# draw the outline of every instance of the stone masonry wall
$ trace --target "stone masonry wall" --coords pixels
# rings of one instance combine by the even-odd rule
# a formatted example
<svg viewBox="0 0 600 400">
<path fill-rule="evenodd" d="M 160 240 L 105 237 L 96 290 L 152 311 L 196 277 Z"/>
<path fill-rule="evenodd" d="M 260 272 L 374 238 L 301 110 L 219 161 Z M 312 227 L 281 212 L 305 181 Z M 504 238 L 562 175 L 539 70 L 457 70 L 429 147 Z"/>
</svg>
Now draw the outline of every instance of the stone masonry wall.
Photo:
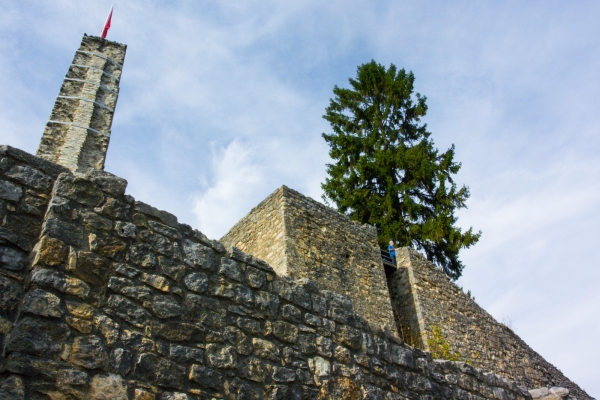
<svg viewBox="0 0 600 400">
<path fill-rule="evenodd" d="M 39 239 L 44 215 L 49 201 L 54 181 L 58 175 L 67 169 L 8 146 L 0 146 L 0 332 L 0 348 L 4 347 L 5 336 L 10 330 L 17 317 L 22 298 L 23 284 L 29 272 L 27 268 L 29 254 Z"/>
<path fill-rule="evenodd" d="M 203 234 L 177 222 L 175 216 L 137 201 L 124 193 L 127 182 L 110 174 L 98 171 L 82 175 L 65 172 L 56 178 L 39 237 L 24 268 L 18 270 L 25 279 L 13 279 L 23 291 L 15 317 L 2 322 L 9 327 L 0 362 L 0 399 L 161 399 L 165 400 L 212 399 L 522 399 L 532 397 L 514 382 L 463 364 L 432 360 L 430 355 L 372 330 L 346 297 L 320 288 L 314 281 L 279 278 L 268 264 L 234 248 L 226 250 L 221 243 L 207 239 Z M 29 168 L 30 177 L 47 165 L 33 157 L 9 157 L 8 166 Z M 14 175 L 2 185 L 4 198 L 13 193 L 29 194 Z M 12 195 L 8 201 L 24 210 L 38 202 Z M 19 232 L 16 227 L 16 242 L 33 234 Z M 1 267 L 10 279 L 14 268 Z"/>
<path fill-rule="evenodd" d="M 352 301 L 355 311 L 371 324 L 375 329 L 388 330 L 395 335 L 397 331 L 394 319 L 376 231 L 374 227 L 356 222 L 328 207 L 291 189 L 285 188 L 284 195 L 285 200 L 286 252 L 291 276 L 306 278 L 317 281 L 322 288 L 345 295 Z"/>
<path fill-rule="evenodd" d="M 346 296 L 352 301 L 355 311 L 377 329 L 396 332 L 386 279 L 377 242 L 377 234 L 373 227 L 357 223 L 332 209 L 291 189 L 284 186 L 277 190 L 239 222 L 221 240 L 226 246 L 235 246 L 273 265 L 278 274 L 298 278 L 305 278 L 317 281 L 320 287 Z"/>
<path fill-rule="evenodd" d="M 283 199 L 284 187 L 278 189 L 255 207 L 230 230 L 221 240 L 224 245 L 237 247 L 242 251 L 268 262 L 279 276 L 289 276 L 284 236 L 287 234 L 284 222 L 284 203 Z"/>
<path fill-rule="evenodd" d="M 413 316 L 407 320 L 411 330 L 419 335 L 424 348 L 430 350 L 427 344 L 435 328 L 439 327 L 444 338 L 450 345 L 450 351 L 460 353 L 461 358 L 478 368 L 488 370 L 510 379 L 516 379 L 530 388 L 546 386 L 557 386 L 567 388 L 571 391 L 571 395 L 579 399 L 590 398 L 580 387 L 568 379 L 555 367 L 534 351 L 508 327 L 497 322 L 493 317 L 480 307 L 456 285 L 439 269 L 414 250 L 406 248 L 396 250 L 398 265 L 398 270 L 388 277 L 392 299 L 397 314 Z"/>
</svg>

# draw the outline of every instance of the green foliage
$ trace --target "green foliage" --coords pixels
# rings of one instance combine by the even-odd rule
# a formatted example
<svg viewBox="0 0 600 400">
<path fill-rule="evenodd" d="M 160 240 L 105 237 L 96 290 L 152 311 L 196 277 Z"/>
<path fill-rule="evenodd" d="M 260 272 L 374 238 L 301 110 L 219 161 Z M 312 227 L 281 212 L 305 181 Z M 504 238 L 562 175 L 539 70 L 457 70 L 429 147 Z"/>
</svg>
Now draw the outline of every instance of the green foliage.
<svg viewBox="0 0 600 400">
<path fill-rule="evenodd" d="M 432 326 L 431 330 L 429 333 L 427 341 L 430 351 L 434 359 L 443 359 L 451 361 L 464 361 L 460 352 L 452 352 L 450 349 L 450 344 L 445 338 L 442 333 L 441 327 L 438 323 L 437 325 Z"/>
<path fill-rule="evenodd" d="M 456 221 L 455 211 L 464 207 L 469 195 L 468 187 L 457 188 L 452 178 L 462 166 L 454 161 L 454 146 L 442 153 L 436 149 L 425 124 L 419 122 L 427 112 L 426 98 L 417 93 L 413 97 L 414 75 L 392 65 L 387 69 L 374 61 L 358 66 L 356 79 L 349 79 L 351 89 L 334 87 L 334 96 L 326 110 L 325 119 L 330 122 L 333 133 L 322 135 L 330 147 L 330 155 L 335 163 L 327 165 L 328 178 L 322 186 L 326 202 L 332 201 L 339 210 L 357 221 L 374 225 L 378 231 L 380 244 L 384 249 L 390 239 L 396 240 L 398 246 L 411 246 L 424 252 L 429 260 L 440 265 L 451 278 L 458 279 L 464 266 L 458 259 L 459 250 L 464 247 L 468 248 L 477 242 L 482 232 L 474 233 L 471 228 L 464 232 L 454 225 Z"/>
</svg>

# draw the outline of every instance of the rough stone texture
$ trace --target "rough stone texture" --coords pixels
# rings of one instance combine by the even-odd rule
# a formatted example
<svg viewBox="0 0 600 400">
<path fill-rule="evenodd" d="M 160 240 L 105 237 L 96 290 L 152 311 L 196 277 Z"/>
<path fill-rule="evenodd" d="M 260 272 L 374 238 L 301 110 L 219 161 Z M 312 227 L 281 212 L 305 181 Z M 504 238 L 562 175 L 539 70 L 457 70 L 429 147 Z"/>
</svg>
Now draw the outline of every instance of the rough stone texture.
<svg viewBox="0 0 600 400">
<path fill-rule="evenodd" d="M 235 399 L 334 399 L 342 397 L 368 399 L 445 398 L 531 398 L 528 392 L 515 383 L 458 363 L 431 360 L 430 354 L 412 348 L 379 329 L 374 329 L 354 310 L 352 302 L 343 295 L 320 289 L 315 281 L 278 276 L 269 265 L 235 249 L 227 252 L 223 246 L 151 207 L 131 207 L 128 215 L 105 216 L 114 227 L 117 221 L 136 224 L 136 236 L 123 237 L 114 229 L 105 230 L 100 224 L 85 224 L 83 220 L 112 200 L 134 205 L 130 197 L 113 193 L 121 180 L 107 173 L 99 178 L 65 173 L 55 180 L 47 211 L 40 222 L 39 242 L 29 259 L 32 267 L 22 269 L 23 279 L 15 280 L 16 308 L 5 345 L 0 376 L 0 392 L 7 398 L 50 398 L 205 399 L 212 398 Z M 93 234 L 105 241 L 120 240 L 126 248 L 121 257 L 113 258 L 88 239 Z M 157 263 L 145 263 L 151 253 L 156 255 Z M 23 311 L 17 318 L 19 300 L 24 298 Z"/>
<path fill-rule="evenodd" d="M 264 260 L 273 266 L 278 275 L 309 279 L 318 283 L 320 288 L 344 295 L 352 302 L 357 313 L 374 328 L 396 332 L 396 326 L 391 308 L 385 274 L 374 228 L 354 222 L 347 217 L 283 185 L 256 207 L 233 227 L 221 240 L 227 246 L 234 246 L 247 253 Z M 347 324 L 346 317 L 338 305 L 334 304 L 333 319 Z M 288 291 L 284 284 L 280 290 Z M 293 292 L 291 296 L 302 296 Z"/>
<path fill-rule="evenodd" d="M 80 46 L 66 75 L 37 151 L 37 155 L 78 172 L 86 172 L 92 169 L 103 170 L 111 132 L 111 127 L 119 91 L 119 84 L 126 50 L 126 46 L 97 37 L 84 35 Z M 16 171 L 22 180 L 34 179 L 41 184 L 50 185 L 49 180 L 40 179 L 27 171 Z"/>
<path fill-rule="evenodd" d="M 43 223 L 43 219 L 51 196 L 52 185 L 60 173 L 67 169 L 9 146 L 0 146 L 0 350 L 6 346 L 6 335 L 12 330 L 21 305 L 23 301 L 23 285 L 30 272 L 26 268 L 31 265 L 30 256 L 36 263 L 38 258 L 45 258 L 49 265 L 55 265 L 66 256 L 66 249 L 53 246 L 50 242 L 38 242 Z M 26 300 L 21 311 L 48 317 L 60 317 L 61 310 L 53 293 L 34 292 Z"/>
<path fill-rule="evenodd" d="M 456 285 L 438 268 L 413 249 L 403 248 L 396 251 L 398 270 L 389 274 L 388 278 L 393 306 L 401 333 L 415 335 L 411 340 L 426 350 L 430 350 L 428 342 L 434 328 L 439 327 L 444 338 L 450 346 L 450 351 L 460 353 L 460 357 L 476 367 L 493 372 L 507 378 L 517 380 L 529 388 L 545 386 L 556 386 L 568 388 L 577 399 L 590 398 L 579 386 L 567 378 L 555 367 L 533 350 L 507 326 L 498 322 L 488 313 L 480 307 Z"/>
</svg>

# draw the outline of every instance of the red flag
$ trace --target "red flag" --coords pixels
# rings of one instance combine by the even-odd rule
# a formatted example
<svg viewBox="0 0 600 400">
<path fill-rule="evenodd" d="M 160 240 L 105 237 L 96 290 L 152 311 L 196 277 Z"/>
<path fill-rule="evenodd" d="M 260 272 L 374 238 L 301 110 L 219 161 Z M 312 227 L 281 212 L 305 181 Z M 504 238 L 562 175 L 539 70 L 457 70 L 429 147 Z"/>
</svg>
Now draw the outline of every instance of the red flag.
<svg viewBox="0 0 600 400">
<path fill-rule="evenodd" d="M 113 6 L 112 5 L 106 21 L 103 28 L 101 32 L 101 37 L 105 39 L 109 30 L 111 26 L 111 22 L 113 10 Z"/>
</svg>

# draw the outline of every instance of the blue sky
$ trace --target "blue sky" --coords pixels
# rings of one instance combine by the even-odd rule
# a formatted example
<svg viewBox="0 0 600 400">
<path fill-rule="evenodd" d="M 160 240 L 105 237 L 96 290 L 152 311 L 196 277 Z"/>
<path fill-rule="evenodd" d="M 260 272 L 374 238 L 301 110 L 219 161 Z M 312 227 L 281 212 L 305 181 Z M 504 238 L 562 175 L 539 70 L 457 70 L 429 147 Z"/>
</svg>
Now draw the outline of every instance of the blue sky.
<svg viewBox="0 0 600 400">
<path fill-rule="evenodd" d="M 600 223 L 600 111 L 600 2 L 520 1 L 351 1 L 247 2 L 116 1 L 113 22 L 108 38 L 129 45 L 105 169 L 129 180 L 128 192 L 138 199 L 170 212 L 216 239 L 282 183 L 319 200 L 329 151 L 320 134 L 329 130 L 322 117 L 334 85 L 345 86 L 359 64 L 373 60 L 386 65 L 392 63 L 415 73 L 417 91 L 428 97 L 429 112 L 425 120 L 439 149 L 456 144 L 456 158 L 464 164 L 457 180 L 471 188 L 469 208 L 460 212 L 459 225 L 483 230 L 481 242 L 460 255 L 467 267 L 458 284 L 471 291 L 480 305 L 501 321 L 506 320 L 529 345 L 594 396 L 600 396 L 597 362 L 600 357 L 599 227 Z M 99 34 L 111 1 L 5 1 L 0 2 L 0 142 L 34 153 L 65 73 L 83 34 Z"/>
</svg>

